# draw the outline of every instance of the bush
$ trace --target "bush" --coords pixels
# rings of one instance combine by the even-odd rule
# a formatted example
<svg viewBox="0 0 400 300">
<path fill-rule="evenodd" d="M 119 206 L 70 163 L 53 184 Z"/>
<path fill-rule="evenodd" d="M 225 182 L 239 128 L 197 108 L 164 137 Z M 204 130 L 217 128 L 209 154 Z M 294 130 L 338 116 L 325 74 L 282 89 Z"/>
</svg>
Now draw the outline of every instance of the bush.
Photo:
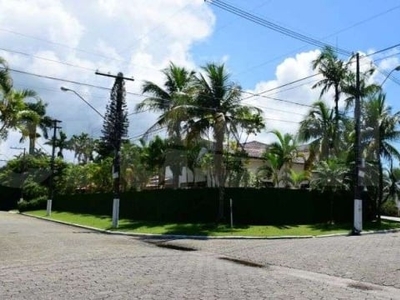
<svg viewBox="0 0 400 300">
<path fill-rule="evenodd" d="M 397 217 L 398 215 L 398 209 L 396 204 L 394 200 L 388 200 L 382 205 L 381 210 L 381 215 L 389 216 L 393 216 Z"/>
<path fill-rule="evenodd" d="M 37 199 L 47 194 L 47 188 L 39 183 L 34 181 L 32 177 L 28 177 L 26 181 L 24 182 L 23 189 L 24 199 L 31 200 Z"/>
<path fill-rule="evenodd" d="M 29 201 L 25 201 L 25 200 L 18 203 L 18 210 L 21 212 L 37 210 L 45 209 L 47 204 L 47 197 L 43 196 L 31 200 Z"/>
</svg>

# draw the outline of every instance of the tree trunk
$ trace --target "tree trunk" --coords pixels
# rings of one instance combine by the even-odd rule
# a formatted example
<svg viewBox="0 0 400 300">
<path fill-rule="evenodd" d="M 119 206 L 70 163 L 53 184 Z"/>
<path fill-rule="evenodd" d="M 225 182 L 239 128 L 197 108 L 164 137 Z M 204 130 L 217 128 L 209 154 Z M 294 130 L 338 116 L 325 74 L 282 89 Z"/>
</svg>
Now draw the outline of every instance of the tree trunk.
<svg viewBox="0 0 400 300">
<path fill-rule="evenodd" d="M 223 114 L 217 114 L 215 118 L 215 127 L 214 127 L 216 143 L 215 154 L 215 165 L 217 184 L 219 190 L 218 194 L 219 204 L 217 221 L 220 222 L 224 220 L 224 193 L 223 158 L 223 142 L 225 130 L 225 122 Z"/>
<path fill-rule="evenodd" d="M 30 155 L 34 155 L 35 153 L 35 137 L 30 135 L 29 138 L 29 153 Z"/>
<path fill-rule="evenodd" d="M 337 134 L 339 127 L 339 96 L 340 98 L 339 91 L 339 85 L 337 84 L 335 84 L 335 124 L 333 134 L 333 138 L 332 136 L 333 142 L 332 140 L 333 145 L 333 149 L 336 155 L 337 155 L 338 145 L 338 141 Z M 330 144 L 329 146 L 331 148 L 332 148 Z"/>
<path fill-rule="evenodd" d="M 380 157 L 378 157 L 378 165 L 379 171 L 378 169 L 379 175 L 378 194 L 377 216 L 378 225 L 379 224 L 381 223 L 381 209 L 383 201 L 383 174 L 382 165 Z"/>
</svg>

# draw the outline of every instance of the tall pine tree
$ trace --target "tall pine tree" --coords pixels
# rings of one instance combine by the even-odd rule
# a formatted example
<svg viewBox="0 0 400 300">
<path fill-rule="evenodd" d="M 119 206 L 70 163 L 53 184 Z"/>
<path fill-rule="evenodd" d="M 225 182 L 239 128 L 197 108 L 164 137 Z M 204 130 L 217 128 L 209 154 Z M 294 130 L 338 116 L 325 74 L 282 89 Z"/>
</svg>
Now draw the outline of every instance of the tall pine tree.
<svg viewBox="0 0 400 300">
<path fill-rule="evenodd" d="M 101 141 L 99 146 L 98 153 L 101 158 L 113 156 L 116 150 L 120 149 L 122 138 L 127 137 L 129 122 L 127 116 L 126 95 L 125 84 L 122 73 L 118 73 L 117 77 L 111 91 L 110 101 L 106 108 L 106 112 L 103 125 Z"/>
</svg>

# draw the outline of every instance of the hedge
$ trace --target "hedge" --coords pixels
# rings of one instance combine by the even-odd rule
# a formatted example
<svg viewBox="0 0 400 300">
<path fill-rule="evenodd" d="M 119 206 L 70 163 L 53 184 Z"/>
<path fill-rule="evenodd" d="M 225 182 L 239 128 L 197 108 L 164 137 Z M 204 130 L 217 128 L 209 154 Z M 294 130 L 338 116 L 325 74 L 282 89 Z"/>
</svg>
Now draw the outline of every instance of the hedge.
<svg viewBox="0 0 400 300">
<path fill-rule="evenodd" d="M 16 188 L 6 187 L 8 186 L 1 186 L 0 184 L 0 210 L 9 211 L 7 210 L 17 209 L 17 204 L 20 198 L 21 193 L 20 189 Z"/>
<path fill-rule="evenodd" d="M 334 194 L 321 194 L 315 191 L 283 189 L 225 188 L 225 217 L 229 219 L 229 199 L 233 199 L 233 207 L 234 223 L 239 224 L 310 224 L 331 221 L 331 210 L 334 222 L 353 222 L 353 197 L 351 192 L 342 192 Z M 170 189 L 123 193 L 120 197 L 120 218 L 125 218 L 137 220 L 176 222 L 213 222 L 217 219 L 218 207 L 218 189 L 206 188 L 202 189 L 180 189 L 176 190 Z M 53 210 L 66 211 L 86 214 L 105 215 L 112 215 L 113 194 L 77 194 L 75 195 L 58 195 L 53 201 Z M 365 202 L 364 219 L 373 214 L 369 212 L 369 206 Z M 331 209 L 331 199 L 333 204 Z"/>
</svg>

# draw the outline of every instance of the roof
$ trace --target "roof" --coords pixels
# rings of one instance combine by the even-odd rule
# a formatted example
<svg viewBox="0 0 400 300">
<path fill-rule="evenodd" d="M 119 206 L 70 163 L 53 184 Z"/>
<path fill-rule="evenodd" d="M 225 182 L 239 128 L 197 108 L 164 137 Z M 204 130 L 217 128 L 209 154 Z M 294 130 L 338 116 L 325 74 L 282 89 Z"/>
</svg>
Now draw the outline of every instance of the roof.
<svg viewBox="0 0 400 300">
<path fill-rule="evenodd" d="M 265 151 L 270 145 L 257 141 L 252 141 L 250 142 L 242 144 L 244 149 L 251 158 L 262 158 L 262 155 Z M 309 145 L 305 144 L 306 145 L 302 145 L 298 146 L 298 150 L 299 152 L 307 157 L 308 155 Z M 304 158 L 302 157 L 296 157 L 293 162 L 296 163 L 303 164 L 304 162 Z"/>
<path fill-rule="evenodd" d="M 268 146 L 268 144 L 256 141 L 250 141 L 252 142 L 244 143 L 243 146 L 244 150 L 246 151 L 249 156 L 250 157 L 257 158 L 261 158 L 263 154 Z"/>
</svg>

